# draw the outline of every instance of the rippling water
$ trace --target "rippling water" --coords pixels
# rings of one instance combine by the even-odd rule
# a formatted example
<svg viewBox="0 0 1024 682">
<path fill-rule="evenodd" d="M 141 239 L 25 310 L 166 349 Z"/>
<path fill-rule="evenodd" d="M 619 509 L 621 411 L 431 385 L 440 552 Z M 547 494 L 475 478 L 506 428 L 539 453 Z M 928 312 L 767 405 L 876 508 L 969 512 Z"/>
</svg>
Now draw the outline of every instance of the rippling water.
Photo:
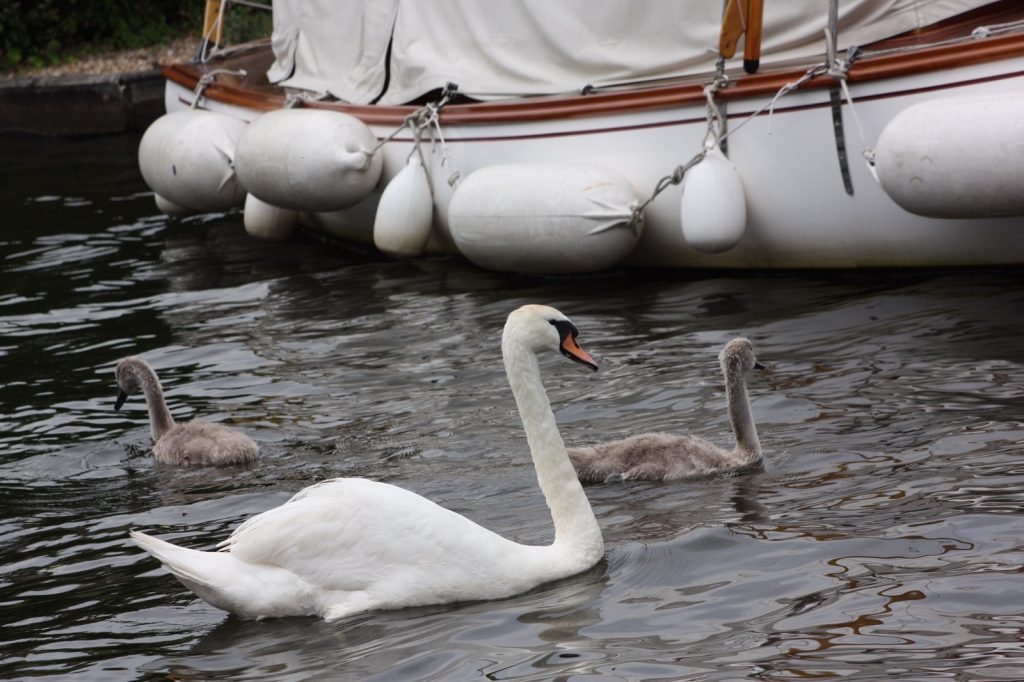
<svg viewBox="0 0 1024 682">
<path fill-rule="evenodd" d="M 585 279 L 526 279 L 488 273 L 447 258 L 401 263 L 305 241 L 273 246 L 246 238 L 238 214 L 171 221 L 158 214 L 135 168 L 135 137 L 84 141 L 0 140 L 0 364 L 0 678 L 312 680 L 788 679 L 792 678 L 1017 680 L 1024 676 L 1024 458 L 1024 344 L 1021 339 L 1024 288 L 1020 271 L 760 275 L 619 272 Z M 544 363 L 545 379 L 566 441 L 578 445 L 644 430 L 694 431 L 724 444 L 730 440 L 716 353 L 733 335 L 748 335 L 768 369 L 749 380 L 753 409 L 767 455 L 763 471 L 694 482 L 617 484 L 587 488 L 607 542 L 606 559 L 587 573 L 502 601 L 373 613 L 329 624 L 313 619 L 242 622 L 199 601 L 126 539 L 129 528 L 144 529 L 193 547 L 210 548 L 243 519 L 276 505 L 315 480 L 344 475 L 365 476 L 406 486 L 521 542 L 549 542 L 551 531 L 500 361 L 499 336 L 506 313 L 524 302 L 548 302 L 570 314 L 602 370 L 595 374 L 555 358 Z M 167 470 L 152 463 L 144 404 L 138 396 L 114 413 L 113 366 L 126 354 L 143 354 L 160 373 L 175 418 L 205 417 L 243 429 L 261 443 L 262 462 L 248 469 Z"/>
</svg>

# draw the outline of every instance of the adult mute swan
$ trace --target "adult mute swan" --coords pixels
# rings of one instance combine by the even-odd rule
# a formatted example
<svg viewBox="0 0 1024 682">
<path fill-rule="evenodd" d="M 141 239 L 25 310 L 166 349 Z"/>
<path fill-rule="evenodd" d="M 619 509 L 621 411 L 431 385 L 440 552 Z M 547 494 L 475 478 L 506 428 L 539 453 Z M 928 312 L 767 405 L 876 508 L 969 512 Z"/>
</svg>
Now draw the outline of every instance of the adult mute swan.
<svg viewBox="0 0 1024 682">
<path fill-rule="evenodd" d="M 543 495 L 550 509 L 555 531 L 552 545 L 520 545 L 414 493 L 392 485 L 356 478 L 337 478 L 305 488 L 282 505 L 247 520 L 219 545 L 220 552 L 206 552 L 180 547 L 133 530 L 130 537 L 207 603 L 246 618 L 313 615 L 332 620 L 368 610 L 500 598 L 524 592 L 542 583 L 573 575 L 592 567 L 603 555 L 602 535 L 585 494 L 570 463 L 541 380 L 537 353 L 555 350 L 596 370 L 596 362 L 576 343 L 577 330 L 565 316 L 551 307 L 527 304 L 510 314 L 504 329 L 502 351 L 508 380 L 517 404 Z"/>
<path fill-rule="evenodd" d="M 116 367 L 115 372 L 118 388 L 114 409 L 119 410 L 130 394 L 142 391 L 148 407 L 155 459 L 158 463 L 183 466 L 233 465 L 250 463 L 258 459 L 258 445 L 249 437 L 222 425 L 199 420 L 177 423 L 173 420 L 165 402 L 161 385 L 155 372 L 142 358 L 131 356 L 121 360 Z"/>
<path fill-rule="evenodd" d="M 745 381 L 749 370 L 764 368 L 757 362 L 750 340 L 737 338 L 729 342 L 720 353 L 719 360 L 724 375 L 728 410 L 735 438 L 735 446 L 730 450 L 723 449 L 698 436 L 661 433 L 645 433 L 588 447 L 568 448 L 568 454 L 580 480 L 587 483 L 621 480 L 668 480 L 703 476 L 751 467 L 761 463 L 762 452 L 749 405 Z"/>
</svg>

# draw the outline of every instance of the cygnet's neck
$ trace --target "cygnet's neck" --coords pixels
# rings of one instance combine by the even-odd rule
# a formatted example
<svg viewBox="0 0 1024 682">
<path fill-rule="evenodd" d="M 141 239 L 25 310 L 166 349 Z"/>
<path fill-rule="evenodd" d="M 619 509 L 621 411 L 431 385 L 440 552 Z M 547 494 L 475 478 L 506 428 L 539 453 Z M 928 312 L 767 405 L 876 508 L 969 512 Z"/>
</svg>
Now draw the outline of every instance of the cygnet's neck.
<svg viewBox="0 0 1024 682">
<path fill-rule="evenodd" d="M 760 459 L 762 455 L 761 448 L 749 404 L 745 380 L 745 373 L 737 366 L 724 366 L 726 396 L 729 415 L 736 441 L 736 452 L 746 460 L 752 462 Z"/>
<path fill-rule="evenodd" d="M 166 404 L 160 382 L 154 371 L 147 365 L 143 363 L 137 363 L 132 366 L 141 390 L 145 397 L 149 414 L 152 438 L 154 442 L 158 441 L 165 433 L 173 427 L 175 423 Z"/>
<path fill-rule="evenodd" d="M 581 557 L 592 557 L 595 552 L 599 555 L 603 552 L 603 539 L 591 507 L 569 459 L 545 390 L 542 384 L 537 355 L 507 333 L 502 344 L 503 354 L 508 380 L 518 408 L 536 470 L 539 485 L 551 512 L 555 531 L 554 546 Z"/>
</svg>

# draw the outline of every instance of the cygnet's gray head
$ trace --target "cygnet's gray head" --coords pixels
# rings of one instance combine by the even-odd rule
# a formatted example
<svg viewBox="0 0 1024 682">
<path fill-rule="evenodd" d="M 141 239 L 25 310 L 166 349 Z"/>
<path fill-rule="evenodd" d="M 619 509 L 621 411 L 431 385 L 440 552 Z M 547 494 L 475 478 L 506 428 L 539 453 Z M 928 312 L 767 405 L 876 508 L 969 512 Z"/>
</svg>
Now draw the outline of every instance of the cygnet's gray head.
<svg viewBox="0 0 1024 682">
<path fill-rule="evenodd" d="M 115 375 L 118 388 L 118 392 L 115 404 L 115 410 L 119 410 L 129 395 L 136 393 L 141 389 L 141 380 L 140 375 L 148 366 L 140 357 L 130 356 L 121 360 L 115 368 Z"/>
<path fill-rule="evenodd" d="M 719 356 L 720 363 L 724 373 L 731 375 L 736 373 L 744 375 L 753 369 L 764 369 L 763 365 L 757 361 L 751 342 L 747 339 L 740 337 L 732 340 L 724 347 Z"/>
</svg>

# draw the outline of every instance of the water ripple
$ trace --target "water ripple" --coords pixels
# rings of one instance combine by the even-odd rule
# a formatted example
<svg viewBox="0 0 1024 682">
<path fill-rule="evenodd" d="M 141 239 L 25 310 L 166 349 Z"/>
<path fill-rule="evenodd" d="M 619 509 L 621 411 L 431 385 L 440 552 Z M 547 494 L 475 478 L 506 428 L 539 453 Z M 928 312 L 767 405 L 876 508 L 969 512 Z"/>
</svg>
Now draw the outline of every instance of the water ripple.
<svg viewBox="0 0 1024 682">
<path fill-rule="evenodd" d="M 579 279 L 523 278 L 480 271 L 454 259 L 382 260 L 305 240 L 271 245 L 246 238 L 238 214 L 213 214 L 176 221 L 157 214 L 135 168 L 136 138 L 59 142 L 14 140 L 0 150 L 11 180 L 0 192 L 10 210 L 0 253 L 0 363 L 0 588 L 1 676 L 100 679 L 362 680 L 739 679 L 1017 679 L 1024 654 L 1021 592 L 1024 422 L 1019 411 L 1024 355 L 1017 328 L 1024 292 L 1018 272 L 725 276 L 619 272 Z M 511 308 L 527 302 L 550 302 L 571 315 L 601 368 L 596 375 L 554 357 L 542 365 L 564 439 L 576 445 L 648 430 L 688 431 L 727 446 L 731 438 L 717 353 L 732 336 L 748 335 L 769 370 L 750 376 L 749 393 L 766 454 L 763 469 L 691 482 L 592 486 L 586 491 L 606 537 L 606 558 L 590 571 L 510 599 L 367 614 L 331 624 L 307 618 L 245 623 L 204 604 L 131 545 L 126 532 L 140 527 L 191 547 L 211 548 L 245 518 L 281 503 L 305 485 L 337 475 L 365 476 L 405 486 L 520 542 L 551 542 L 552 530 L 500 360 L 500 327 Z M 127 354 L 142 354 L 158 369 L 175 419 L 202 417 L 244 430 L 261 443 L 262 461 L 251 467 L 178 471 L 153 464 L 142 399 L 114 413 L 113 365 Z"/>
</svg>

